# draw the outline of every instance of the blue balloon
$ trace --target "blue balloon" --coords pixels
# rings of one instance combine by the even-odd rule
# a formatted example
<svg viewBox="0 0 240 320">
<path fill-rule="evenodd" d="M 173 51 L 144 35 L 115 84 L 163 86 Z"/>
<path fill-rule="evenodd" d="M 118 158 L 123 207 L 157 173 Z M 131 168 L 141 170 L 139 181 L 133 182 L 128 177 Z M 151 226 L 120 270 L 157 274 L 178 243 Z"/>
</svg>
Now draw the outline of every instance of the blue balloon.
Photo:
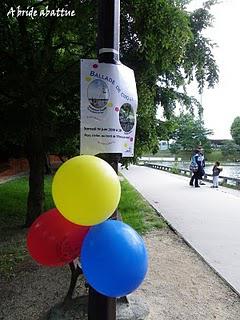
<svg viewBox="0 0 240 320">
<path fill-rule="evenodd" d="M 119 297 L 124 296 L 134 291 L 142 282 L 147 272 L 148 264 L 148 260 L 147 251 L 143 240 L 135 230 L 128 225 L 120 221 L 112 220 L 108 220 L 100 224 L 93 226 L 88 233 L 83 242 L 80 259 L 84 276 L 89 284 L 97 291 L 105 296 L 114 297 Z"/>
</svg>

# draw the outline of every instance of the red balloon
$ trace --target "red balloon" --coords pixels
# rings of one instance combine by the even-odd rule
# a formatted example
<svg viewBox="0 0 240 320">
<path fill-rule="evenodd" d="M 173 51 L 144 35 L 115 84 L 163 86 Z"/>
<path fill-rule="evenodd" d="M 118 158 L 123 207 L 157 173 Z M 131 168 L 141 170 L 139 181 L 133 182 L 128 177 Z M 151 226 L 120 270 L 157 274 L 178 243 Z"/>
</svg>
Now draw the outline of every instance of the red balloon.
<svg viewBox="0 0 240 320">
<path fill-rule="evenodd" d="M 69 263 L 79 256 L 83 240 L 85 237 L 90 227 L 77 225 L 67 220 L 61 215 L 57 209 L 51 209 L 38 217 L 34 222 L 30 228 L 27 237 L 27 246 L 30 254 L 34 260 L 43 265 L 50 266 L 60 266 Z"/>
</svg>

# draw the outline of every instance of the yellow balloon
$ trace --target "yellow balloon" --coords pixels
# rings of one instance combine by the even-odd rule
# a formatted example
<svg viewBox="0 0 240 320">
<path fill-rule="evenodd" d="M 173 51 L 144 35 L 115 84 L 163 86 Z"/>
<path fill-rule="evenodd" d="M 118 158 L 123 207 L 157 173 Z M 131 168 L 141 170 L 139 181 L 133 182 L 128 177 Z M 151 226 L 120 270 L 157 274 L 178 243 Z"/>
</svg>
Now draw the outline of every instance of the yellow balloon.
<svg viewBox="0 0 240 320">
<path fill-rule="evenodd" d="M 121 188 L 118 176 L 112 167 L 105 161 L 97 157 L 89 155 L 84 155 L 80 156 L 77 156 L 67 161 L 59 168 L 54 177 L 52 187 L 52 191 L 53 199 L 57 208 L 65 218 L 76 224 L 88 226 L 94 225 L 102 222 L 111 216 L 117 207 L 120 199 L 121 192 Z"/>
</svg>

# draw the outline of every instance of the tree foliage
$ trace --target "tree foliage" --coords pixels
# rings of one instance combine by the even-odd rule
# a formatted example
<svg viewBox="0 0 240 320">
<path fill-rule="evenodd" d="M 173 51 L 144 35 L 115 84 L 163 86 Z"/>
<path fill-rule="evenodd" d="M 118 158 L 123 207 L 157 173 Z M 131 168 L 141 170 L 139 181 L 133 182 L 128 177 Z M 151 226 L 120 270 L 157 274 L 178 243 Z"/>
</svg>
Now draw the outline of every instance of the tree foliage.
<svg viewBox="0 0 240 320">
<path fill-rule="evenodd" d="M 26 154 L 30 164 L 30 191 L 28 199 L 28 209 L 27 224 L 28 226 L 43 209 L 43 173 L 45 153 L 51 152 L 75 154 L 78 150 L 79 126 L 79 58 L 96 58 L 97 18 L 97 9 L 95 1 L 64 0 L 22 0 L 17 3 L 23 9 L 33 6 L 37 11 L 49 5 L 49 9 L 64 8 L 75 11 L 75 17 L 20 17 L 6 16 L 11 7 L 16 8 L 16 2 L 9 0 L 1 2 L 0 13 L 0 27 L 1 31 L 0 48 L 0 80 L 1 150 L 17 149 Z M 191 110 L 196 106 L 201 107 L 194 97 L 188 97 L 184 86 L 196 77 L 200 91 L 205 85 L 212 86 L 218 81 L 217 67 L 211 52 L 213 45 L 210 40 L 202 37 L 202 31 L 210 25 L 212 18 L 209 11 L 212 4 L 208 0 L 208 5 L 191 13 L 186 11 L 187 0 L 126 0 L 121 3 L 121 61 L 135 71 L 139 98 L 136 150 L 136 156 L 143 152 L 156 149 L 158 142 L 158 123 L 156 113 L 158 106 L 162 107 L 167 118 L 171 117 L 178 101 Z"/>
<path fill-rule="evenodd" d="M 205 128 L 203 121 L 199 118 L 195 119 L 193 115 L 189 113 L 181 113 L 177 118 L 176 116 L 174 121 L 176 128 L 172 134 L 172 139 L 173 137 L 174 142 L 171 146 L 171 150 L 173 153 L 177 153 L 182 150 L 187 151 L 191 151 L 195 149 L 201 145 L 206 152 L 210 151 L 210 143 L 207 136 L 212 134 L 212 130 Z"/>
<path fill-rule="evenodd" d="M 233 141 L 226 141 L 221 147 L 222 154 L 223 154 L 226 159 L 232 159 L 230 158 L 239 159 L 240 157 L 240 145 L 237 144 Z"/>
<path fill-rule="evenodd" d="M 20 8 L 25 9 L 32 6 L 37 10 L 43 9 L 48 5 L 50 10 L 63 7 L 76 12 L 76 17 L 42 17 L 38 16 L 33 19 L 23 16 L 16 17 L 6 16 L 11 7 L 17 9 L 14 1 L 3 1 L 1 5 L 0 26 L 2 31 L 0 45 L 1 58 L 0 63 L 1 69 L 0 102 L 1 122 L 0 130 L 5 146 L 11 144 L 21 147 L 28 159 L 30 166 L 30 171 L 28 205 L 28 211 L 26 225 L 30 225 L 35 218 L 43 211 L 44 168 L 45 154 L 50 151 L 58 151 L 68 144 L 70 139 L 74 139 L 79 131 L 79 57 L 94 57 L 96 36 L 96 8 L 91 2 L 81 1 L 32 1 L 19 1 Z"/>
<path fill-rule="evenodd" d="M 54 145 L 50 142 L 60 136 L 75 135 L 79 127 L 79 114 L 78 110 L 79 100 L 79 57 L 86 56 L 93 57 L 95 50 L 96 26 L 93 17 L 96 13 L 96 9 L 92 8 L 84 1 L 23 1 L 18 3 L 22 9 L 31 6 L 39 10 L 47 5 L 51 8 L 62 7 L 68 3 L 70 9 L 74 9 L 78 18 L 70 17 L 65 18 L 47 17 L 36 17 L 32 19 L 25 17 L 7 17 L 7 13 L 12 6 L 16 8 L 12 1 L 2 1 L 0 26 L 4 33 L 1 42 L 1 84 L 0 89 L 2 123 L 1 132 L 5 141 L 10 140 L 24 146 L 28 137 L 36 129 L 43 132 L 45 150 L 49 148 L 48 144 Z"/>
<path fill-rule="evenodd" d="M 122 15 L 122 41 L 121 45 L 122 57 L 122 61 L 134 69 L 137 80 L 139 94 L 141 98 L 139 102 L 138 134 L 147 138 L 137 144 L 137 154 L 140 146 L 140 151 L 153 151 L 157 146 L 157 131 L 158 123 L 156 120 L 156 113 L 157 107 L 163 108 L 163 112 L 166 118 L 170 119 L 173 114 L 176 107 L 179 103 L 186 109 L 192 111 L 197 108 L 200 114 L 202 113 L 201 104 L 193 97 L 186 94 L 186 85 L 195 79 L 197 80 L 199 87 L 199 92 L 201 92 L 204 86 L 213 87 L 218 80 L 218 70 L 215 59 L 212 54 L 212 49 L 214 45 L 210 40 L 203 36 L 203 31 L 212 25 L 212 16 L 209 11 L 210 7 L 217 1 L 207 1 L 203 8 L 198 9 L 193 12 L 186 12 L 186 5 L 191 1 L 174 1 L 156 0 L 147 2 L 138 0 L 139 1 L 129 1 L 123 2 Z M 143 110 L 147 117 L 145 120 L 140 114 Z M 143 95 L 148 95 L 144 100 Z M 149 108 L 149 112 L 145 111 Z"/>
<path fill-rule="evenodd" d="M 237 145 L 240 145 L 240 117 L 236 117 L 233 122 L 231 126 L 231 132 L 230 130 L 232 137 Z"/>
</svg>

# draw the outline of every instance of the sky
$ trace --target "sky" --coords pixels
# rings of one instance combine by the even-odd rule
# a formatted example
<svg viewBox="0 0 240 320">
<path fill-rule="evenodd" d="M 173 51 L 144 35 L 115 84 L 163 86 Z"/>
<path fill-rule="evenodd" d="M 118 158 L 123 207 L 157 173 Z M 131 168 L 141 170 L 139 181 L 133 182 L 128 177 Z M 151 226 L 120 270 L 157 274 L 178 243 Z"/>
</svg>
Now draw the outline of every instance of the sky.
<svg viewBox="0 0 240 320">
<path fill-rule="evenodd" d="M 239 99 L 240 87 L 240 83 L 239 79 L 240 75 L 240 38 L 239 34 L 240 30 L 240 21 L 239 17 L 240 9 L 240 0 L 222 0 L 221 3 L 212 7 L 211 12 L 215 18 L 212 28 L 208 29 L 205 33 L 206 36 L 216 42 L 218 47 L 213 50 L 214 56 L 217 62 L 219 69 L 219 82 L 214 89 L 204 89 L 202 97 L 202 103 L 204 108 L 203 119 L 204 117 L 205 126 L 210 129 L 213 129 L 214 133 L 210 138 L 217 139 L 231 139 L 230 128 L 235 117 L 240 116 L 240 103 Z M 189 10 L 190 9 L 201 7 L 202 1 L 200 0 L 192 0 Z M 200 100 L 198 94 L 193 88 L 189 88 L 189 94 L 194 95 Z"/>
</svg>

